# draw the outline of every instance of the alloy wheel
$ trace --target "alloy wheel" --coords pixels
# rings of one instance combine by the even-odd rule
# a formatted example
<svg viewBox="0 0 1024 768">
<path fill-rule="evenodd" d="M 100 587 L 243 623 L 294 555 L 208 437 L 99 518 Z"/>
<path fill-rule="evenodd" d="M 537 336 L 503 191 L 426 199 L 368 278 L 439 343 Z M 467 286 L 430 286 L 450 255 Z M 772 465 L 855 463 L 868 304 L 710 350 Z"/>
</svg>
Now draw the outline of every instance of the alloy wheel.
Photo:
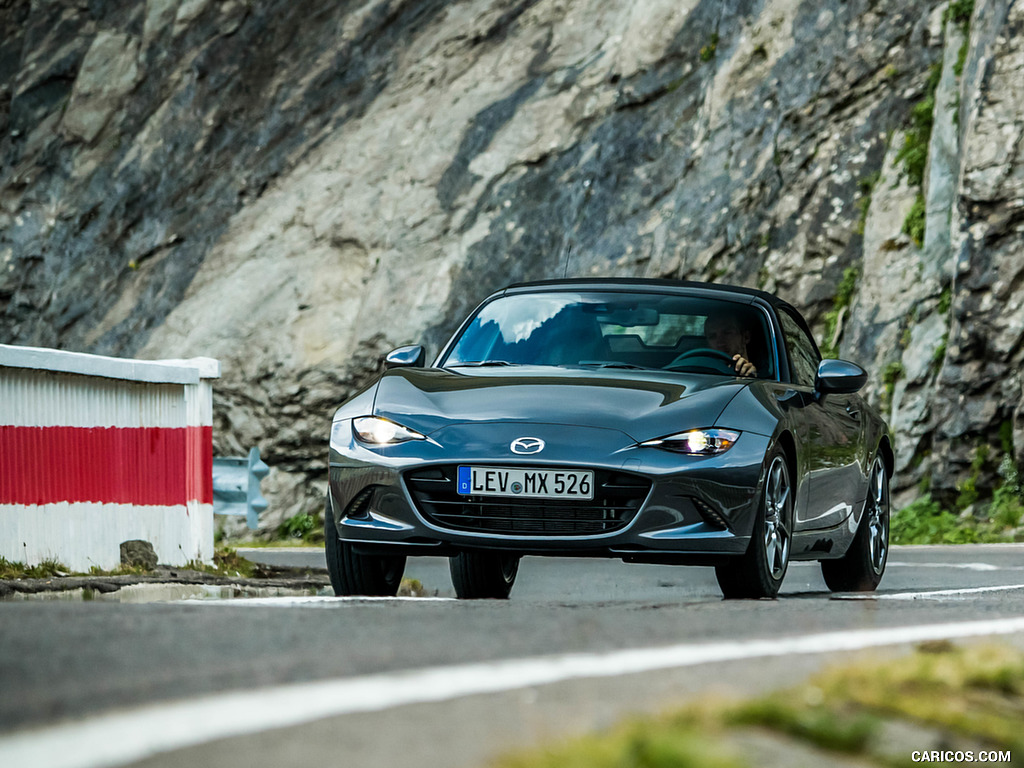
<svg viewBox="0 0 1024 768">
<path fill-rule="evenodd" d="M 781 456 L 776 456 L 770 467 L 765 492 L 765 510 L 764 541 L 766 560 L 772 578 L 778 580 L 782 578 L 787 568 L 790 544 L 790 534 L 787 527 L 789 517 L 790 487 L 787 465 Z"/>
<path fill-rule="evenodd" d="M 890 506 L 890 499 L 887 475 L 880 459 L 876 459 L 872 471 L 869 487 L 869 494 L 867 515 L 869 558 L 871 566 L 876 574 L 882 574 L 887 559 Z"/>
</svg>

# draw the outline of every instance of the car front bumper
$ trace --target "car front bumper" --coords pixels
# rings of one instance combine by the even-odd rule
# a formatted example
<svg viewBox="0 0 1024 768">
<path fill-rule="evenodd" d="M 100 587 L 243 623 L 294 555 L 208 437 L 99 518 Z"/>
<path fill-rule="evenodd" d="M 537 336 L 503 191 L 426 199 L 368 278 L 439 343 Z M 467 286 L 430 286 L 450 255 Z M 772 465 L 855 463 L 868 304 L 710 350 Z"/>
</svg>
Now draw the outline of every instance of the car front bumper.
<svg viewBox="0 0 1024 768">
<path fill-rule="evenodd" d="M 526 554 L 618 557 L 629 561 L 708 564 L 746 551 L 754 521 L 769 437 L 744 432 L 729 450 L 718 456 L 689 456 L 655 447 L 641 446 L 618 430 L 548 424 L 491 423 L 450 425 L 425 439 L 372 449 L 354 439 L 347 421 L 335 425 L 330 451 L 329 511 L 341 538 L 363 552 L 446 555 L 469 549 L 495 549 Z M 501 508 L 504 521 L 454 525 L 440 520 L 413 476 L 440 478 L 432 482 L 447 498 L 450 510 L 464 499 L 467 513 L 495 508 L 495 498 L 459 497 L 439 479 L 452 479 L 453 469 L 460 465 L 594 470 L 598 479 L 610 478 L 612 484 L 637 486 L 620 499 L 618 518 L 611 522 L 593 522 L 611 516 L 596 496 L 592 505 L 577 504 L 568 523 L 567 505 L 514 498 Z M 512 441 L 525 435 L 545 440 L 541 454 L 519 457 L 508 448 Z"/>
</svg>

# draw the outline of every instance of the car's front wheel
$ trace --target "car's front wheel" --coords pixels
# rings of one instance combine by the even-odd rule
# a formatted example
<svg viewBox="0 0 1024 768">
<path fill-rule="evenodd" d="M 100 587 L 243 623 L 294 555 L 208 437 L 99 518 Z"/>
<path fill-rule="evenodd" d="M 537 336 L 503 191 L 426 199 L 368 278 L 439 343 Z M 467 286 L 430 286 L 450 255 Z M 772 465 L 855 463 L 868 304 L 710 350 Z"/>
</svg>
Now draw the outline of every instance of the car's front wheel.
<svg viewBox="0 0 1024 768">
<path fill-rule="evenodd" d="M 518 555 L 494 552 L 462 552 L 450 558 L 450 570 L 452 581 L 457 597 L 461 599 L 507 599 L 515 582 L 520 559 Z"/>
<path fill-rule="evenodd" d="M 326 500 L 324 515 L 325 551 L 327 566 L 332 586 L 336 595 L 341 596 L 359 595 L 364 596 L 395 596 L 399 590 L 407 559 L 403 556 L 375 556 L 355 552 L 350 544 L 340 539 L 334 522 L 329 496 Z"/>
<path fill-rule="evenodd" d="M 777 447 L 770 456 L 759 506 L 747 551 L 733 562 L 716 566 L 716 577 L 725 599 L 750 598 L 774 598 L 778 593 L 788 568 L 792 527 L 794 496 L 786 455 Z"/>
<path fill-rule="evenodd" d="M 884 573 L 888 555 L 890 512 L 890 495 L 888 474 L 881 457 L 876 457 L 869 478 L 868 495 L 863 516 L 850 548 L 842 558 L 821 561 L 822 574 L 829 589 L 836 592 L 870 592 L 876 589 Z"/>
</svg>

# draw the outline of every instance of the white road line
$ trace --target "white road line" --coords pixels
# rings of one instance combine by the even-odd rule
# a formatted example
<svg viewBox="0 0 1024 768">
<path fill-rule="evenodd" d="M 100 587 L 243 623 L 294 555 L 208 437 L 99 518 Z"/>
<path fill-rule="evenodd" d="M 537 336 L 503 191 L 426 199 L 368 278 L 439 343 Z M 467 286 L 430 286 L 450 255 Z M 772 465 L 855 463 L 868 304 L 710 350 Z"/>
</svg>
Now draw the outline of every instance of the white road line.
<svg viewBox="0 0 1024 768">
<path fill-rule="evenodd" d="M 720 642 L 596 653 L 582 653 L 431 668 L 226 693 L 102 714 L 89 719 L 25 731 L 0 738 L 0 765 L 39 768 L 107 768 L 137 761 L 153 755 L 229 737 L 240 736 L 358 712 L 378 711 L 404 705 L 447 700 L 472 695 L 500 692 L 584 678 L 599 678 L 753 658 L 859 650 L 886 645 L 1024 632 L 1024 616 L 993 620 L 853 631 L 736 642 Z"/>
<path fill-rule="evenodd" d="M 831 597 L 835 600 L 906 600 L 929 599 L 940 599 L 952 597 L 960 597 L 978 594 L 1005 591 L 1024 590 L 1024 584 L 1017 585 L 1009 585 L 954 589 L 896 593 L 838 594 Z"/>
<path fill-rule="evenodd" d="M 1009 570 L 1024 570 L 1024 566 L 998 566 L 987 563 L 927 563 L 899 562 L 889 561 L 886 567 L 938 568 L 945 569 L 953 569 L 990 572 L 990 571 Z"/>
<path fill-rule="evenodd" d="M 456 598 L 446 597 L 421 597 L 407 596 L 385 597 L 361 596 L 282 596 L 278 597 L 217 599 L 197 598 L 188 598 L 171 602 L 179 604 L 217 606 L 222 607 L 288 607 L 303 606 L 328 607 L 342 603 L 381 602 L 454 602 Z"/>
</svg>

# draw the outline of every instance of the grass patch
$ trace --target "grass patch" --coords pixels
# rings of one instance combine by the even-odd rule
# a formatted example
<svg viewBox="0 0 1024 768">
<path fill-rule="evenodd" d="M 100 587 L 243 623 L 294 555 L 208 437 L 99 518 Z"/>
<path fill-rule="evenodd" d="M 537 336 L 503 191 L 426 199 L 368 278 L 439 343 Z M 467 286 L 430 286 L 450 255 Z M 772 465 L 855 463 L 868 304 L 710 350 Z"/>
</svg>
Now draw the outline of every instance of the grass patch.
<svg viewBox="0 0 1024 768">
<path fill-rule="evenodd" d="M 761 726 L 801 740 L 830 751 L 854 754 L 863 752 L 873 737 L 877 734 L 880 724 L 878 718 L 866 713 L 837 712 L 827 708 L 811 706 L 783 695 L 776 695 L 741 706 L 730 715 L 729 720 L 732 724 Z M 818 698 L 813 692 L 810 696 L 812 702 Z"/>
<path fill-rule="evenodd" d="M 69 569 L 58 561 L 50 559 L 45 560 L 33 567 L 17 561 L 10 561 L 0 556 L 0 579 L 35 579 L 50 578 L 69 574 Z"/>
<path fill-rule="evenodd" d="M 274 541 L 299 542 L 304 545 L 323 543 L 323 522 L 319 516 L 305 513 L 299 513 L 281 523 L 275 531 Z"/>
<path fill-rule="evenodd" d="M 687 711 L 679 714 L 646 721 L 638 720 L 622 724 L 599 736 L 584 737 L 559 746 L 533 752 L 505 756 L 494 763 L 499 768 L 744 768 L 748 764 L 733 750 L 721 744 L 722 725 L 707 713 Z"/>
<path fill-rule="evenodd" d="M 947 748 L 951 744 L 968 744 L 963 749 L 1024 752 L 1024 733 L 1020 726 L 1024 703 L 1024 651 L 1002 646 L 958 647 L 946 640 L 920 645 L 914 653 L 896 658 L 843 666 L 822 672 L 800 686 L 745 702 L 701 701 L 674 713 L 629 721 L 602 732 L 543 749 L 509 755 L 491 763 L 496 768 L 655 768 L 751 766 L 762 764 L 762 738 L 772 738 L 774 764 L 809 764 L 809 749 L 817 750 L 814 758 L 827 765 L 827 753 L 852 757 L 864 765 L 892 766 L 911 765 L 911 751 Z M 919 734 L 914 744 L 888 738 L 896 724 Z"/>
<path fill-rule="evenodd" d="M 258 565 L 238 555 L 236 551 L 227 547 L 222 547 L 215 550 L 212 566 L 198 561 L 192 561 L 185 566 L 188 569 L 220 576 L 250 578 L 254 576 Z"/>
<path fill-rule="evenodd" d="M 314 516 L 307 514 L 297 514 L 286 520 L 278 526 L 277 535 L 281 538 L 302 539 L 317 528 L 317 522 Z"/>
<path fill-rule="evenodd" d="M 890 525 L 890 540 L 892 544 L 903 545 L 938 544 L 1004 543 L 1014 541 L 1014 530 L 1019 524 L 1024 510 L 1020 506 L 1018 497 L 1005 494 L 994 499 L 987 509 L 988 519 L 980 520 L 972 516 L 962 517 L 944 508 L 928 493 L 893 514 Z"/>
</svg>

